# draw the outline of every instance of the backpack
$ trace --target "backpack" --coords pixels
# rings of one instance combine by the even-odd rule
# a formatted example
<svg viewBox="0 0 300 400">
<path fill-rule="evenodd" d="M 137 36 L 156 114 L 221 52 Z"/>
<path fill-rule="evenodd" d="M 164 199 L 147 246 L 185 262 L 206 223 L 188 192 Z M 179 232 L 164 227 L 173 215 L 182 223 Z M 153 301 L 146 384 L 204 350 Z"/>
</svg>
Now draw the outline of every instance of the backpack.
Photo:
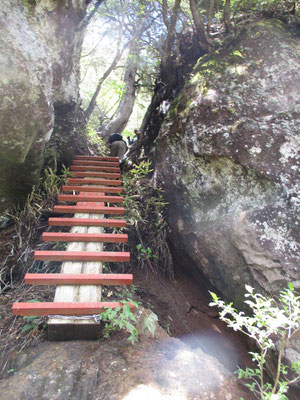
<svg viewBox="0 0 300 400">
<path fill-rule="evenodd" d="M 109 138 L 109 142 L 110 144 L 116 141 L 123 141 L 123 138 L 121 134 L 117 133 L 114 133 L 110 135 Z"/>
</svg>

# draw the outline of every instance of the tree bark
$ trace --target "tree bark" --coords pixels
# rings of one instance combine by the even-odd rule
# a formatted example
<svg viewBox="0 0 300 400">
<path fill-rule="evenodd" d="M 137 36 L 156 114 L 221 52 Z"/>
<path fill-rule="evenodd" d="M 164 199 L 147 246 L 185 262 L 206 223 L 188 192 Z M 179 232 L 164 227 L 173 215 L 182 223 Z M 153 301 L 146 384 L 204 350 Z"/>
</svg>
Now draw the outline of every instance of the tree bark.
<svg viewBox="0 0 300 400">
<path fill-rule="evenodd" d="M 121 25 L 119 37 L 117 44 L 117 50 L 114 58 L 111 64 L 104 73 L 103 75 L 98 82 L 96 89 L 88 106 L 85 112 L 86 123 L 87 121 L 87 124 L 95 108 L 98 96 L 100 92 L 103 83 L 114 69 L 115 69 L 118 63 L 121 58 L 126 47 L 125 45 L 122 50 L 121 47 L 121 43 L 123 35 L 124 25 L 124 21 L 125 13 L 128 7 L 128 0 L 126 0 L 124 5 Z"/>
<path fill-rule="evenodd" d="M 124 130 L 132 112 L 136 96 L 136 86 L 135 82 L 136 74 L 139 63 L 140 37 L 145 27 L 145 16 L 142 21 L 136 30 L 130 43 L 125 72 L 124 77 L 124 92 L 122 96 L 121 100 L 117 109 L 110 121 L 106 126 L 102 135 L 106 141 L 110 134 L 116 132 L 120 133 Z"/>
<path fill-rule="evenodd" d="M 208 18 L 207 25 L 207 30 L 208 36 L 210 32 L 210 28 L 212 20 L 212 19 L 214 15 L 215 0 L 210 0 L 208 11 L 207 20 Z"/>
<path fill-rule="evenodd" d="M 194 23 L 198 38 L 200 44 L 203 49 L 208 50 L 211 45 L 211 42 L 206 32 L 204 23 L 199 13 L 195 0 L 189 0 L 191 10 Z"/>
<path fill-rule="evenodd" d="M 230 0 L 226 0 L 224 10 L 224 21 L 227 34 L 229 32 L 231 28 L 230 17 Z"/>
</svg>

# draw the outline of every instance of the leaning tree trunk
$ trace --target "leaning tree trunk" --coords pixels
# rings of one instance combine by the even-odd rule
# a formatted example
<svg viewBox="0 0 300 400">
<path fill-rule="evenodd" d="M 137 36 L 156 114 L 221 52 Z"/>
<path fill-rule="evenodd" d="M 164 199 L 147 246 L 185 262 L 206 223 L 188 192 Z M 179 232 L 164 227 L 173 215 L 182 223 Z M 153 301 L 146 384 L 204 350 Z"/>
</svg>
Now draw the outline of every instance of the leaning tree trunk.
<svg viewBox="0 0 300 400">
<path fill-rule="evenodd" d="M 103 131 L 102 136 L 107 140 L 110 134 L 116 132 L 120 133 L 124 130 L 133 110 L 134 105 L 136 97 L 136 84 L 135 82 L 137 69 L 139 64 L 140 37 L 145 27 L 145 18 L 143 20 L 137 29 L 130 43 L 129 48 L 126 67 L 124 77 L 124 92 L 118 107 L 112 118 Z"/>
</svg>

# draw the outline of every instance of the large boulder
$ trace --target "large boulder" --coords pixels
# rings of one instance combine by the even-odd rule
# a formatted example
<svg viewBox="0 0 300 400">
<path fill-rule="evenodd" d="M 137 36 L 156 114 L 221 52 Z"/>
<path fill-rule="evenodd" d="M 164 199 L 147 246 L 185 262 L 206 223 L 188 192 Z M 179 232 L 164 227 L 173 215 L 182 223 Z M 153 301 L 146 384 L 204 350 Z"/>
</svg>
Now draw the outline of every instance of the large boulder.
<svg viewBox="0 0 300 400">
<path fill-rule="evenodd" d="M 171 230 L 169 240 L 176 260 L 185 268 L 200 276 L 205 277 L 221 292 L 224 297 L 242 303 L 245 283 L 252 285 L 259 291 L 276 297 L 280 290 L 292 282 L 296 288 L 300 289 L 299 264 L 299 227 L 298 223 L 299 188 L 300 69 L 299 65 L 300 49 L 299 40 L 290 33 L 284 24 L 276 20 L 262 20 L 248 26 L 238 41 L 231 47 L 203 57 L 198 61 L 190 80 L 177 100 L 172 106 L 157 141 L 155 157 L 156 161 L 155 178 L 164 188 L 168 205 L 168 220 Z"/>
<path fill-rule="evenodd" d="M 11 205 L 22 201 L 39 176 L 41 166 L 43 162 L 43 151 L 53 132 L 61 134 L 61 126 L 64 125 L 65 143 L 74 130 L 74 109 L 78 109 L 79 99 L 79 62 L 83 31 L 81 24 L 84 19 L 88 1 L 83 0 L 63 1 L 57 0 L 53 1 L 43 0 L 39 1 L 3 0 L 1 4 L 0 15 L 0 105 L 1 109 L 0 120 L 1 131 L 0 152 L 0 212 L 6 211 Z M 68 112 L 72 114 L 72 118 L 68 118 Z"/>
</svg>

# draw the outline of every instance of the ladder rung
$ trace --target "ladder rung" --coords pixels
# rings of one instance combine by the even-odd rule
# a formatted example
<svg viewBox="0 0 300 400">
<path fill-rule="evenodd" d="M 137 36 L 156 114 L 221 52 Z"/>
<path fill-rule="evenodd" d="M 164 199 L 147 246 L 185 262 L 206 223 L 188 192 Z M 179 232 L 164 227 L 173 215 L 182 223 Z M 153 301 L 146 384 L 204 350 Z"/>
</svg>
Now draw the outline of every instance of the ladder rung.
<svg viewBox="0 0 300 400">
<path fill-rule="evenodd" d="M 66 186 L 62 186 L 62 191 L 65 192 L 70 192 L 74 191 L 81 192 L 90 192 L 109 193 L 119 193 L 123 192 L 123 188 L 119 187 L 114 187 L 88 186 L 73 186 L 69 185 L 71 186 L 64 185 Z"/>
<path fill-rule="evenodd" d="M 83 172 L 71 171 L 70 174 L 70 176 L 79 177 L 91 177 L 108 178 L 115 179 L 120 178 L 121 174 L 119 173 L 98 172 L 91 172 L 87 171 Z"/>
<path fill-rule="evenodd" d="M 114 227 L 126 227 L 126 222 L 125 220 L 113 219 L 101 219 L 79 218 L 64 218 L 54 217 L 48 219 L 48 224 L 52 226 L 91 226 Z"/>
<path fill-rule="evenodd" d="M 75 160 L 77 159 L 73 160 L 73 165 L 82 165 L 82 166 L 86 165 L 103 166 L 114 167 L 118 167 L 120 166 L 119 162 L 100 161 L 86 160 Z"/>
<path fill-rule="evenodd" d="M 64 213 L 78 213 L 99 214 L 107 214 L 124 215 L 125 213 L 125 208 L 121 207 L 116 207 L 94 206 L 90 206 L 92 205 L 86 206 L 70 206 L 58 205 L 53 207 L 55 212 Z"/>
<path fill-rule="evenodd" d="M 87 233 L 77 233 L 55 232 L 44 232 L 42 235 L 42 241 L 51 241 L 74 242 L 101 242 L 105 243 L 112 242 L 110 243 L 124 242 L 128 242 L 128 234 L 109 234 Z"/>
<path fill-rule="evenodd" d="M 99 179 L 86 179 L 72 178 L 68 178 L 68 180 L 67 180 L 69 184 L 96 184 L 103 185 L 118 186 L 122 186 L 122 182 L 121 180 L 117 180 Z"/>
<path fill-rule="evenodd" d="M 73 158 L 76 160 L 86 160 L 108 161 L 113 161 L 118 162 L 119 160 L 119 158 L 117 157 L 112 157 L 106 156 L 108 157 L 100 156 L 89 156 L 77 155 Z"/>
<path fill-rule="evenodd" d="M 14 303 L 12 308 L 12 312 L 14 315 L 29 316 L 54 315 L 91 315 L 98 314 L 104 312 L 106 308 L 116 308 L 124 306 L 119 302 L 77 303 L 62 302 L 60 303 L 51 302 L 29 303 L 23 303 Z M 127 303 L 133 311 L 136 309 L 135 305 L 131 303 Z"/>
<path fill-rule="evenodd" d="M 130 260 L 130 252 L 105 252 L 71 251 L 34 251 L 34 259 L 42 261 L 89 261 L 94 262 L 92 261 L 122 262 L 126 262 Z"/>
<path fill-rule="evenodd" d="M 70 170 L 75 171 L 92 171 L 109 172 L 113 172 L 117 173 L 120 172 L 120 168 L 115 167 L 95 166 L 79 166 L 75 165 L 70 167 Z"/>
<path fill-rule="evenodd" d="M 41 285 L 131 285 L 133 281 L 133 274 L 65 274 L 61 273 L 45 274 L 34 274 L 26 273 L 24 280 L 26 284 Z"/>
<path fill-rule="evenodd" d="M 90 196 L 79 194 L 81 195 L 58 195 L 58 201 L 62 201 L 81 202 L 100 202 L 105 203 L 121 203 L 124 201 L 123 197 L 119 196 L 103 196 L 95 195 Z"/>
</svg>

